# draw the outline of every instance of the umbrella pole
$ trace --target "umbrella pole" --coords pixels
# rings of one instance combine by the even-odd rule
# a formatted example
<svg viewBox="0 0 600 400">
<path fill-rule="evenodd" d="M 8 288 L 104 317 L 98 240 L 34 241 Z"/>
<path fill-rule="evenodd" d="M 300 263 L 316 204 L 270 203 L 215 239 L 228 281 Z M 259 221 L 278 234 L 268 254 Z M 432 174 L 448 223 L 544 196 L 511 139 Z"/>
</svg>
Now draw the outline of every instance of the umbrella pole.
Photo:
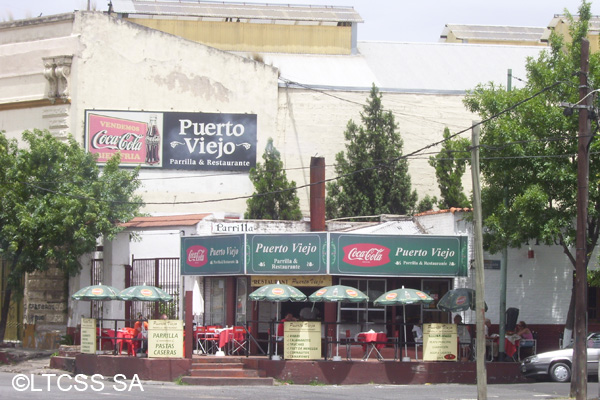
<svg viewBox="0 0 600 400">
<path fill-rule="evenodd" d="M 275 327 L 275 352 L 271 359 L 274 360 L 279 360 L 281 359 L 278 354 L 278 325 L 276 322 Z M 276 302 L 276 321 L 279 321 L 279 302 Z"/>
<path fill-rule="evenodd" d="M 406 312 L 405 305 L 403 305 L 403 316 L 404 324 L 403 322 L 404 334 L 404 342 L 405 352 L 405 356 L 403 359 L 403 361 L 410 361 L 410 360 L 407 354 L 407 340 L 406 321 Z"/>
</svg>

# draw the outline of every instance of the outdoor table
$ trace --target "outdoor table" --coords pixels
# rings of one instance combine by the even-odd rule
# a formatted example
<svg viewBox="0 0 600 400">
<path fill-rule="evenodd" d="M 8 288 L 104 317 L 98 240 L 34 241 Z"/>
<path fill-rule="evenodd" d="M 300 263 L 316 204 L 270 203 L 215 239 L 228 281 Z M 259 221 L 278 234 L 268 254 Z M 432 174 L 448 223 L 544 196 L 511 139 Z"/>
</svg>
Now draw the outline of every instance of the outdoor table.
<svg viewBox="0 0 600 400">
<path fill-rule="evenodd" d="M 218 339 L 219 343 L 218 345 L 219 349 L 224 348 L 228 344 L 233 342 L 234 340 L 239 342 L 244 340 L 244 331 L 235 331 L 233 327 L 230 328 L 226 328 L 218 331 L 218 335 L 219 335 Z"/>
<path fill-rule="evenodd" d="M 509 357 L 514 358 L 514 356 L 517 351 L 520 337 L 517 335 L 511 335 L 505 337 L 505 352 Z"/>
<path fill-rule="evenodd" d="M 370 356 L 374 350 L 378 360 L 383 361 L 383 358 L 378 349 L 382 349 L 387 341 L 387 337 L 385 333 L 381 332 L 362 332 L 357 335 L 357 342 L 362 342 L 365 353 L 363 357 L 363 361 L 366 361 Z"/>
<path fill-rule="evenodd" d="M 112 348 L 114 349 L 116 345 L 116 335 L 114 330 L 110 329 L 104 329 L 100 330 L 100 328 L 97 328 L 97 334 L 100 338 L 101 347 L 100 345 L 101 350 L 104 350 L 104 345 L 108 343 L 110 343 Z"/>
</svg>

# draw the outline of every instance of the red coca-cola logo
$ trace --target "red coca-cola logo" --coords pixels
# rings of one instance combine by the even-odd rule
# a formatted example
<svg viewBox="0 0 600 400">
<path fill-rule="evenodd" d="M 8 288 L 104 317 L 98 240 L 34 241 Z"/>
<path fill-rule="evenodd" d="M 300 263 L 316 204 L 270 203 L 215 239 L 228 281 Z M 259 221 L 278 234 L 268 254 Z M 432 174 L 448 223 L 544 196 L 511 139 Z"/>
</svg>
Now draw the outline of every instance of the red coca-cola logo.
<svg viewBox="0 0 600 400">
<path fill-rule="evenodd" d="M 384 246 L 374 244 L 361 243 L 349 245 L 344 247 L 344 255 L 343 262 L 360 267 L 374 267 L 383 265 L 389 263 L 390 261 L 389 257 L 390 249 Z"/>
<path fill-rule="evenodd" d="M 456 355 L 452 354 L 447 354 L 443 357 L 448 360 L 452 360 L 456 358 Z"/>
<path fill-rule="evenodd" d="M 459 296 L 458 298 L 457 296 L 456 303 L 458 305 L 462 305 L 466 303 L 467 299 L 467 297 L 465 296 Z"/>
<path fill-rule="evenodd" d="M 187 264 L 192 267 L 200 267 L 204 266 L 207 262 L 207 255 L 208 251 L 204 246 L 196 245 L 194 246 L 190 246 L 187 250 Z"/>
</svg>

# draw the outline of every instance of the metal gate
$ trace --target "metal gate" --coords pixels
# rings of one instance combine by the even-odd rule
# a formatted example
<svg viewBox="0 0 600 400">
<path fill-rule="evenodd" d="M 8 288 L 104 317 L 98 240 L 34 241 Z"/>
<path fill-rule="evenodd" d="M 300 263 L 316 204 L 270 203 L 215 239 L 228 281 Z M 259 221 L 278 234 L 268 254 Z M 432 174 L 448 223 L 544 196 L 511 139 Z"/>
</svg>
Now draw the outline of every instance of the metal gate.
<svg viewBox="0 0 600 400">
<path fill-rule="evenodd" d="M 168 318 L 177 319 L 179 315 L 180 275 L 179 258 L 153 258 L 151 259 L 133 259 L 131 267 L 126 268 L 125 287 L 141 285 L 152 285 L 160 288 L 173 296 L 173 301 L 164 303 L 162 302 L 148 302 L 136 301 L 126 302 L 125 313 L 125 319 L 135 319 L 140 312 L 144 317 L 151 318 L 159 318 L 162 313 L 167 314 Z"/>
<path fill-rule="evenodd" d="M 99 285 L 103 283 L 103 259 L 91 259 L 91 285 Z M 97 319 L 101 318 L 101 314 L 102 302 L 96 301 L 90 301 L 90 314 L 91 318 Z"/>
</svg>

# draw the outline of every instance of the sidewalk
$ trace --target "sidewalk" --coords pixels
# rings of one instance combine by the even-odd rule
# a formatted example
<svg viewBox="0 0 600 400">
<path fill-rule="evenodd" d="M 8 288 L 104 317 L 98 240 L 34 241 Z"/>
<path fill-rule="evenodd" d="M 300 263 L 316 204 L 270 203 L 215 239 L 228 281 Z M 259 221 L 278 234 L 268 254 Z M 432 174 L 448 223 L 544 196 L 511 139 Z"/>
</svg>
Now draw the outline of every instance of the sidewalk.
<svg viewBox="0 0 600 400">
<path fill-rule="evenodd" d="M 56 371 L 49 367 L 51 355 L 57 351 L 55 350 L 48 350 L 26 349 L 18 347 L 0 347 L 0 372 L 23 373 L 30 373 L 37 374 L 49 371 Z"/>
</svg>

